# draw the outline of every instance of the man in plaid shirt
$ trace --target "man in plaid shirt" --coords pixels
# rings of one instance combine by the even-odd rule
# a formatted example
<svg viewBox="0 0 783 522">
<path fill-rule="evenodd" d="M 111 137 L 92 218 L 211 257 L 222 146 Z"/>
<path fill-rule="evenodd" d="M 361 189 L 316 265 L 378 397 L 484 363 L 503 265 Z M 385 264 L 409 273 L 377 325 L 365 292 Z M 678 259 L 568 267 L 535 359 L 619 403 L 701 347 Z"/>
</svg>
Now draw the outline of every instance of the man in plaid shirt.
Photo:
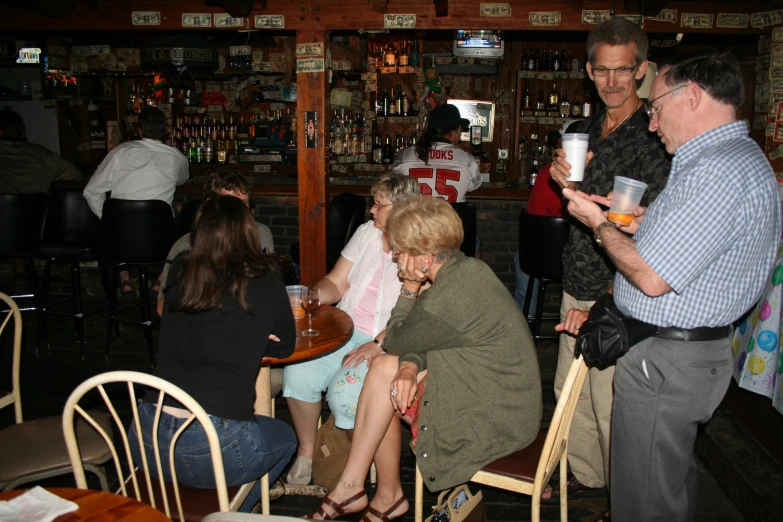
<svg viewBox="0 0 783 522">
<path fill-rule="evenodd" d="M 698 425 L 709 420 L 726 392 L 732 374 L 731 325 L 758 301 L 773 264 L 781 226 L 779 196 L 774 173 L 759 146 L 748 137 L 747 123 L 736 121 L 736 110 L 743 102 L 742 79 L 737 61 L 730 55 L 704 53 L 679 59 L 663 69 L 653 83 L 647 109 L 651 119 L 649 129 L 656 132 L 673 158 L 668 184 L 649 209 L 637 208 L 633 224 L 619 228 L 608 222 L 597 202 L 607 205 L 609 199 L 564 189 L 571 214 L 594 230 L 596 238 L 617 267 L 614 288 L 615 303 L 623 314 L 659 327 L 657 334 L 633 346 L 617 363 L 612 428 L 611 473 L 611 514 L 616 521 L 694 520 L 697 470 L 693 452 Z M 581 324 L 569 310 L 563 327 L 576 334 Z"/>
</svg>

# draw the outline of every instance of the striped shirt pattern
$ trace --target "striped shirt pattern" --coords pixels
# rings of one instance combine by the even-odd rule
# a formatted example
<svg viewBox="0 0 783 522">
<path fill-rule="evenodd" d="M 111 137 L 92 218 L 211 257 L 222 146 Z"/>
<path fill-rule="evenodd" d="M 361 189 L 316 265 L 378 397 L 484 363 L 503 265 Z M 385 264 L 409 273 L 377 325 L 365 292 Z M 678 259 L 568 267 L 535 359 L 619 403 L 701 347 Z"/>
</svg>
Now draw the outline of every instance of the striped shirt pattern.
<svg viewBox="0 0 783 522">
<path fill-rule="evenodd" d="M 675 154 L 667 186 L 649 209 L 635 236 L 637 250 L 646 263 L 672 287 L 673 291 L 658 297 L 647 297 L 618 271 L 615 278 L 614 299 L 622 312 L 635 318 L 662 327 L 670 326 L 683 328 L 714 327 L 732 323 L 753 306 L 760 296 L 773 265 L 781 226 L 779 194 L 773 170 L 757 144 L 749 138 L 746 122 L 733 122 L 708 131 L 680 146 Z"/>
</svg>

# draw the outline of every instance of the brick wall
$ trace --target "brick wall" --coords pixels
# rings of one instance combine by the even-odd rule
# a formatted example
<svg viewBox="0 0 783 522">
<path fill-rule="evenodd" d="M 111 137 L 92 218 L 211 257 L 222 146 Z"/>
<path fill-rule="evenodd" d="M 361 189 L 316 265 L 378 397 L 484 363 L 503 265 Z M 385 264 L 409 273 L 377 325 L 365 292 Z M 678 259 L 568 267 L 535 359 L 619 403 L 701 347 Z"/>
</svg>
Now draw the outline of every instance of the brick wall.
<svg viewBox="0 0 783 522">
<path fill-rule="evenodd" d="M 481 259 L 488 263 L 500 280 L 513 292 L 515 284 L 515 277 L 514 256 L 518 246 L 518 231 L 519 215 L 522 208 L 526 208 L 527 202 L 515 201 L 481 200 L 473 200 L 467 199 L 475 204 L 477 213 L 477 233 L 481 243 Z"/>
</svg>

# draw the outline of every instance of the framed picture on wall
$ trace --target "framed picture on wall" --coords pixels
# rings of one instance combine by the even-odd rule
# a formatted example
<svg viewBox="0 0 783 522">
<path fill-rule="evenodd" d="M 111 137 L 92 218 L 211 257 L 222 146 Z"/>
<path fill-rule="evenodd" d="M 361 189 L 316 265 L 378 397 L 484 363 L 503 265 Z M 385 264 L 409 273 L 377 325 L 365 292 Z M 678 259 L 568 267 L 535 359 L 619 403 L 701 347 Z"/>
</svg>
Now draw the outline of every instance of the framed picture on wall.
<svg viewBox="0 0 783 522">
<path fill-rule="evenodd" d="M 470 120 L 472 127 L 477 127 L 481 128 L 481 132 L 482 142 L 492 142 L 493 138 L 495 109 L 495 103 L 478 100 L 454 99 L 449 99 L 447 103 L 457 106 L 460 111 L 461 117 Z M 471 131 L 461 133 L 461 141 L 471 141 Z"/>
</svg>

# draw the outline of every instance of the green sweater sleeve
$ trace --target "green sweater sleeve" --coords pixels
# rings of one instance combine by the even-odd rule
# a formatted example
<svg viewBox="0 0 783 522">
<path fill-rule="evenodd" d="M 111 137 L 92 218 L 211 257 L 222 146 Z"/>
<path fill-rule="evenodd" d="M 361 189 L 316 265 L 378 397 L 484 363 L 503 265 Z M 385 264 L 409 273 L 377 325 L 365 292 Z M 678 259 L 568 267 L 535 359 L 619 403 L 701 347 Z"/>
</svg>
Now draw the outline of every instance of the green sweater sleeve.
<svg viewBox="0 0 783 522">
<path fill-rule="evenodd" d="M 427 296 L 423 295 L 418 301 L 403 297 L 399 298 L 387 324 L 387 329 L 384 341 L 384 348 L 389 354 L 400 356 L 400 363 L 407 362 L 414 362 L 420 371 L 427 370 L 427 352 L 436 350 L 453 348 L 464 344 L 466 336 L 451 324 L 443 320 L 443 314 L 434 314 L 428 310 L 427 301 Z"/>
</svg>

